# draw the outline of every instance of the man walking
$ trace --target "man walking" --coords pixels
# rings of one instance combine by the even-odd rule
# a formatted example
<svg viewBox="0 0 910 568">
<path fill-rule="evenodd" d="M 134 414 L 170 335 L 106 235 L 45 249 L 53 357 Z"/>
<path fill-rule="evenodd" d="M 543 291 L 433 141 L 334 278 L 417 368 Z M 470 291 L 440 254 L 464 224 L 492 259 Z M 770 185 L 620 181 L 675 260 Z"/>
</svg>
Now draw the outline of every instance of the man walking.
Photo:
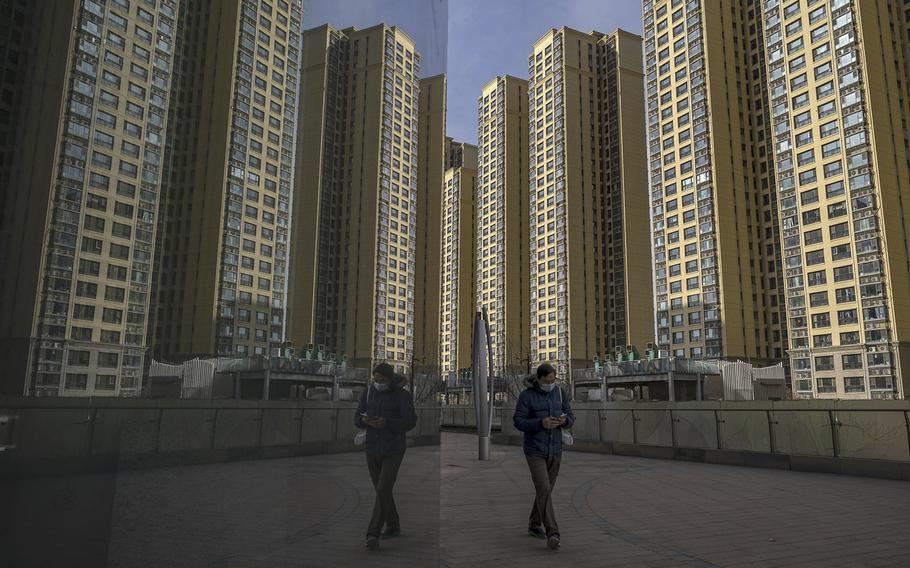
<svg viewBox="0 0 910 568">
<path fill-rule="evenodd" d="M 405 378 L 396 374 L 393 367 L 387 363 L 381 363 L 373 370 L 373 382 L 361 396 L 355 416 L 355 423 L 358 428 L 367 428 L 366 443 L 366 455 L 369 471 L 376 493 L 373 512 L 367 532 L 366 547 L 371 550 L 378 549 L 380 535 L 384 540 L 400 535 L 400 520 L 393 496 L 393 489 L 406 447 L 406 432 L 414 428 L 417 422 L 411 393 L 403 389 Z M 387 529 L 382 533 L 383 525 Z"/>
<path fill-rule="evenodd" d="M 560 535 L 552 503 L 552 493 L 559 472 L 562 450 L 562 428 L 570 428 L 575 421 L 566 395 L 556 384 L 556 370 L 546 362 L 538 367 L 535 374 L 525 379 L 527 387 L 519 396 L 513 418 L 514 426 L 525 434 L 523 447 L 535 489 L 535 498 L 529 520 L 529 534 L 538 538 L 546 538 L 548 548 L 555 551 L 560 545 Z"/>
</svg>

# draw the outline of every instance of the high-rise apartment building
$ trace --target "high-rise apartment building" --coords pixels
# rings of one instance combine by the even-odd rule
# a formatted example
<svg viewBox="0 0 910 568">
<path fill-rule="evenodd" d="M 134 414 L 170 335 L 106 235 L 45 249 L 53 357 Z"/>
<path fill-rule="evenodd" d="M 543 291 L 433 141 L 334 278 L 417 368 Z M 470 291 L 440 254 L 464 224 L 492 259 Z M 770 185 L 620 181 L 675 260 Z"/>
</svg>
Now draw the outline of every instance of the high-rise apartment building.
<svg viewBox="0 0 910 568">
<path fill-rule="evenodd" d="M 0 231 L 0 353 L 4 362 L 1 391 L 7 394 L 79 396 L 137 396 L 149 339 L 147 330 L 157 214 L 162 177 L 179 4 L 178 0 L 65 0 L 50 2 L 3 1 L 0 46 L 5 70 L 0 88 L 6 111 L 15 114 L 15 122 L 4 122 L 2 188 Z"/>
<path fill-rule="evenodd" d="M 414 339 L 413 359 L 414 367 L 426 373 L 438 372 L 440 347 L 440 322 L 441 240 L 445 234 L 442 228 L 443 197 L 446 168 L 447 140 L 445 133 L 446 99 L 446 75 L 437 75 L 420 80 L 418 131 L 418 166 L 416 243 Z"/>
<path fill-rule="evenodd" d="M 173 98 L 172 130 L 169 142 L 168 169 L 159 222 L 160 243 L 157 258 L 154 356 L 168 358 L 182 358 L 194 355 L 268 355 L 284 340 L 290 215 L 300 53 L 301 1 L 295 0 L 256 1 L 252 0 L 183 0 L 180 11 L 180 52 Z"/>
<path fill-rule="evenodd" d="M 528 175 L 528 81 L 511 76 L 495 77 L 485 85 L 478 100 L 478 156 L 475 207 L 475 310 L 487 312 L 490 331 L 493 372 L 498 375 L 510 368 L 527 368 L 529 354 L 529 327 Z"/>
<path fill-rule="evenodd" d="M 795 396 L 802 398 L 904 398 L 910 386 L 910 220 L 910 131 L 910 45 L 907 16 L 901 3 L 841 0 L 788 2 L 773 0 L 749 6 L 761 12 L 766 50 L 779 194 L 782 239 L 790 337 L 790 360 Z"/>
<path fill-rule="evenodd" d="M 399 28 L 380 25 L 361 30 L 320 27 L 304 32 L 294 214 L 289 321 L 290 340 L 299 348 L 310 343 L 325 345 L 328 351 L 347 356 L 349 362 L 361 368 L 386 359 L 400 369 L 410 365 L 414 342 L 417 212 L 419 72 L 420 58 L 411 39 Z"/>
<path fill-rule="evenodd" d="M 783 359 L 787 342 L 774 173 L 759 3 L 748 1 L 716 2 L 712 1 L 646 0 L 643 4 L 646 74 L 648 141 L 658 346 L 676 357 L 745 358 L 762 361 Z"/>
<path fill-rule="evenodd" d="M 470 368 L 472 364 L 474 307 L 474 256 L 475 252 L 474 229 L 474 204 L 477 176 L 477 146 L 446 138 L 446 168 L 442 192 L 440 296 L 440 345 L 439 360 L 441 376 L 452 379 L 459 370 Z"/>
<path fill-rule="evenodd" d="M 620 30 L 607 34 L 563 29 L 552 29 L 537 41 L 529 58 L 529 107 L 530 357 L 533 363 L 548 361 L 556 363 L 559 376 L 570 377 L 572 370 L 591 366 L 592 357 L 612 352 L 616 346 L 635 345 L 642 347 L 653 338 L 652 296 L 648 228 L 639 220 L 647 208 L 647 182 L 643 173 L 645 152 L 641 38 Z"/>
</svg>

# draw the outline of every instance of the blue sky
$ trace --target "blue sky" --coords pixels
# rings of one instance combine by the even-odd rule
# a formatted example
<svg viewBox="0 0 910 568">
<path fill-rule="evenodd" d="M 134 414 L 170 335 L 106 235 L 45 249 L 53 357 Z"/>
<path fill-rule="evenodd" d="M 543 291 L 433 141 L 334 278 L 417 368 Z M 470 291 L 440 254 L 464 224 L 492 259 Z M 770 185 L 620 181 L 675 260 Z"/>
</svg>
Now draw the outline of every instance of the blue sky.
<svg viewBox="0 0 910 568">
<path fill-rule="evenodd" d="M 414 39 L 423 57 L 422 76 L 447 73 L 448 95 L 447 134 L 460 141 L 476 142 L 476 101 L 482 87 L 495 76 L 507 74 L 527 78 L 527 57 L 535 41 L 551 28 L 565 26 L 585 31 L 595 30 L 607 33 L 619 27 L 641 35 L 641 0 L 304 0 L 304 29 L 311 28 L 328 22 L 335 27 L 367 27 L 380 22 L 400 26 Z"/>
</svg>

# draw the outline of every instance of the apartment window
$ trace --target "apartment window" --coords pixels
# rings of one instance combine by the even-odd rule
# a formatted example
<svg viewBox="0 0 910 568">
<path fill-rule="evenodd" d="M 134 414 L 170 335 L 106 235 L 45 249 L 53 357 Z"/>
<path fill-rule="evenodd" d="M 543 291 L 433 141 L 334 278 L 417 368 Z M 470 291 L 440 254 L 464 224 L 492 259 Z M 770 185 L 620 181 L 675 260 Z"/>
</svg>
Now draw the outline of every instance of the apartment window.
<svg viewBox="0 0 910 568">
<path fill-rule="evenodd" d="M 104 232 L 105 225 L 105 221 L 103 218 L 95 217 L 91 215 L 85 215 L 83 224 L 83 228 L 90 231 Z"/>
<path fill-rule="evenodd" d="M 121 80 L 119 76 L 107 70 L 102 70 L 102 81 L 107 84 L 118 89 L 120 88 Z"/>
<path fill-rule="evenodd" d="M 89 298 L 93 299 L 97 297 L 97 284 L 88 282 L 81 281 L 77 281 L 76 292 L 77 297 Z"/>
<path fill-rule="evenodd" d="M 90 363 L 90 352 L 81 350 L 70 350 L 68 353 L 68 365 L 83 366 L 88 366 Z"/>
<path fill-rule="evenodd" d="M 828 206 L 827 210 L 828 212 L 828 218 L 831 219 L 843 216 L 847 214 L 846 202 L 840 202 Z"/>
<path fill-rule="evenodd" d="M 823 250 L 815 250 L 817 251 L 806 252 L 806 262 L 808 266 L 824 263 L 825 259 Z"/>
<path fill-rule="evenodd" d="M 118 70 L 122 69 L 123 63 L 123 57 L 105 49 L 104 60 L 105 64 L 107 64 L 117 68 Z"/>
<path fill-rule="evenodd" d="M 818 243 L 823 240 L 822 232 L 821 228 L 805 232 L 804 235 L 804 241 L 805 245 L 810 245 Z M 798 259 L 798 256 L 794 258 Z"/>
<path fill-rule="evenodd" d="M 116 368 L 119 363 L 119 353 L 98 352 L 98 366 L 105 368 Z"/>
<path fill-rule="evenodd" d="M 799 173 L 799 182 L 800 186 L 810 184 L 816 182 L 817 178 L 816 172 L 814 169 Z"/>
<path fill-rule="evenodd" d="M 121 335 L 119 331 L 105 330 L 101 330 L 101 342 L 111 344 L 119 344 Z"/>
<path fill-rule="evenodd" d="M 808 285 L 813 286 L 826 284 L 826 274 L 824 270 L 819 270 L 821 271 L 809 272 L 807 276 Z"/>
<path fill-rule="evenodd" d="M 852 302 L 856 300 L 855 292 L 855 288 L 851 287 L 846 287 L 844 288 L 840 288 L 835 291 L 836 297 L 836 301 L 839 305 L 841 303 Z"/>
<path fill-rule="evenodd" d="M 118 324 L 122 323 L 123 311 L 118 309 L 104 308 L 102 314 L 102 321 L 106 323 Z"/>
<path fill-rule="evenodd" d="M 821 218 L 819 209 L 814 209 L 809 211 L 803 212 L 802 217 L 803 224 L 807 225 L 815 223 L 820 222 Z"/>
<path fill-rule="evenodd" d="M 864 379 L 861 375 L 856 377 L 844 377 L 845 393 L 861 393 L 865 392 L 865 386 Z M 861 364 L 858 368 L 862 368 Z"/>
<path fill-rule="evenodd" d="M 95 382 L 95 389 L 103 391 L 112 391 L 116 389 L 117 375 L 97 375 Z"/>
<path fill-rule="evenodd" d="M 797 154 L 797 160 L 798 166 L 804 166 L 809 164 L 814 163 L 815 159 L 814 150 L 811 149 L 804 151 Z M 809 112 L 803 114 L 807 115 L 806 123 L 810 120 L 809 116 L 808 118 Z"/>
<path fill-rule="evenodd" d="M 859 332 L 855 331 L 849 332 L 844 332 L 840 334 L 840 345 L 854 345 L 859 344 Z"/>
<path fill-rule="evenodd" d="M 830 43 L 824 43 L 814 48 L 812 52 L 813 54 L 813 60 L 816 61 L 829 55 L 830 53 Z"/>
<path fill-rule="evenodd" d="M 100 262 L 83 259 L 80 259 L 79 264 L 79 274 L 93 276 L 98 276 L 100 272 Z"/>
<path fill-rule="evenodd" d="M 123 302 L 125 298 L 125 289 L 123 288 L 111 286 L 106 286 L 105 291 L 105 300 L 109 301 L 118 302 Z"/>
<path fill-rule="evenodd" d="M 830 371 L 834 370 L 834 365 L 833 356 L 820 356 L 815 358 L 815 371 Z"/>
<path fill-rule="evenodd" d="M 844 194 L 845 190 L 844 181 L 838 181 L 826 185 L 826 196 L 829 198 L 835 197 Z"/>
<path fill-rule="evenodd" d="M 822 292 L 816 292 L 810 294 L 810 305 L 813 307 L 828 306 L 828 296 L 827 292 Z"/>
<path fill-rule="evenodd" d="M 828 24 L 824 24 L 810 31 L 811 42 L 814 43 L 820 40 L 828 35 Z"/>
<path fill-rule="evenodd" d="M 842 173 L 843 170 L 841 161 L 838 161 L 830 163 L 824 165 L 824 174 L 825 178 L 829 178 Z"/>
<path fill-rule="evenodd" d="M 813 10 L 809 14 L 809 21 L 810 25 L 815 23 L 819 21 L 825 17 L 826 11 L 826 7 L 823 5 L 818 8 Z"/>
<path fill-rule="evenodd" d="M 125 267 L 114 265 L 109 265 L 107 273 L 108 278 L 119 281 L 126 281 L 127 277 L 127 268 Z"/>
<path fill-rule="evenodd" d="M 131 236 L 131 228 L 129 225 L 113 222 L 112 225 L 112 236 L 125 239 L 129 239 Z"/>
<path fill-rule="evenodd" d="M 95 314 L 95 307 L 90 305 L 74 304 L 73 313 L 73 318 L 75 319 L 93 321 Z"/>
<path fill-rule="evenodd" d="M 842 368 L 846 370 L 857 369 L 862 369 L 863 367 L 862 354 L 849 354 L 842 356 Z"/>
<path fill-rule="evenodd" d="M 856 309 L 850 309 L 846 310 L 838 310 L 838 321 L 839 325 L 850 325 L 858 323 L 858 317 Z"/>
<path fill-rule="evenodd" d="M 88 375 L 83 373 L 66 373 L 65 388 L 75 390 L 86 390 L 87 388 Z"/>
<path fill-rule="evenodd" d="M 822 157 L 826 158 L 840 153 L 840 140 L 835 140 L 822 145 Z"/>
<path fill-rule="evenodd" d="M 834 275 L 834 281 L 837 282 L 851 280 L 853 279 L 853 267 L 848 265 L 848 266 L 837 267 L 833 269 Z"/>
<path fill-rule="evenodd" d="M 843 244 L 832 247 L 832 260 L 839 260 L 851 258 L 851 253 L 850 244 Z"/>
<path fill-rule="evenodd" d="M 820 137 L 824 138 L 837 133 L 838 131 L 838 124 L 837 120 L 833 120 L 820 126 L 819 130 L 820 132 Z"/>
<path fill-rule="evenodd" d="M 836 393 L 835 378 L 819 378 L 816 380 L 817 386 L 817 393 Z"/>
<path fill-rule="evenodd" d="M 92 341 L 92 328 L 88 328 L 76 327 L 75 326 L 71 328 L 71 339 L 79 341 Z"/>
<path fill-rule="evenodd" d="M 849 236 L 849 226 L 847 222 L 843 222 L 831 226 L 829 229 L 830 238 L 833 240 Z"/>
</svg>

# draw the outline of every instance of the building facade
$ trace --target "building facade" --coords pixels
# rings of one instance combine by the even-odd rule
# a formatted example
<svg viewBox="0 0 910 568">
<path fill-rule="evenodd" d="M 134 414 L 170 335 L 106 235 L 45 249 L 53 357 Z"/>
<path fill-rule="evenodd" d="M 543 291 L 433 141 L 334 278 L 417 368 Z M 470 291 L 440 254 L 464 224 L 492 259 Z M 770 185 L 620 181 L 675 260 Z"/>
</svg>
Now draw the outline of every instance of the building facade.
<svg viewBox="0 0 910 568">
<path fill-rule="evenodd" d="M 643 5 L 646 75 L 648 142 L 656 308 L 657 345 L 674 357 L 747 359 L 772 362 L 784 358 L 787 340 L 775 185 L 759 5 L 753 2 L 684 2 L 677 0 L 646 0 Z"/>
<path fill-rule="evenodd" d="M 0 224 L 0 353 L 4 360 L 2 393 L 15 395 L 92 396 L 137 396 L 150 339 L 147 332 L 157 217 L 160 196 L 180 4 L 177 0 L 20 2 L 4 0 L 2 7 L 10 19 L 0 30 L 4 63 L 4 104 L 15 103 L 15 123 L 3 133 L 3 209 Z"/>
<path fill-rule="evenodd" d="M 154 355 L 159 358 L 179 360 L 198 355 L 240 356 L 272 354 L 283 341 L 287 292 L 289 234 L 300 56 L 301 0 L 278 0 L 272 3 L 243 0 L 216 2 L 186 0 L 181 4 L 178 69 L 173 96 L 173 127 L 169 143 L 168 170 L 159 223 L 160 240 L 155 285 Z"/>
<path fill-rule="evenodd" d="M 322 345 L 357 367 L 367 367 L 378 361 L 388 361 L 402 370 L 411 363 L 414 347 L 417 226 L 418 131 L 420 94 L 419 57 L 412 40 L 400 29 L 379 24 L 370 28 L 336 30 L 326 25 L 305 31 L 295 195 L 289 318 L 289 338 L 298 349 L 309 344 Z"/>
<path fill-rule="evenodd" d="M 906 129 L 910 112 L 908 20 L 903 7 L 884 2 L 838 0 L 831 2 L 765 2 L 761 4 L 771 102 L 790 335 L 790 361 L 796 398 L 904 398 L 910 383 L 910 363 L 907 338 L 910 333 L 910 241 L 910 176 L 908 170 L 910 135 Z"/>
<path fill-rule="evenodd" d="M 438 373 L 440 346 L 440 324 L 441 244 L 444 233 L 442 226 L 444 179 L 446 171 L 447 139 L 445 135 L 446 95 L 446 75 L 437 75 L 420 80 L 418 131 L 417 212 L 416 236 L 415 296 L 413 367 L 425 373 Z"/>
<path fill-rule="evenodd" d="M 440 339 L 439 362 L 441 375 L 452 384 L 459 371 L 472 366 L 474 307 L 474 257 L 475 251 L 474 204 L 477 181 L 477 146 L 446 138 L 446 168 L 442 193 L 440 296 L 440 313 L 439 317 Z"/>
<path fill-rule="evenodd" d="M 641 216 L 647 199 L 647 182 L 642 174 L 645 149 L 640 37 L 619 30 L 611 34 L 579 32 L 568 28 L 552 29 L 537 41 L 529 58 L 529 109 L 530 357 L 532 364 L 547 361 L 555 363 L 560 377 L 570 377 L 572 370 L 591 366 L 593 358 L 630 344 L 642 347 L 653 339 L 650 265 L 647 227 L 635 220 Z"/>
<path fill-rule="evenodd" d="M 529 327 L 528 174 L 528 81 L 510 76 L 493 78 L 483 89 L 478 101 L 478 157 L 475 208 L 475 310 L 487 312 L 490 331 L 494 375 L 500 375 L 513 369 L 526 369 L 529 359 Z M 469 330 L 474 325 L 472 316 Z"/>
</svg>

